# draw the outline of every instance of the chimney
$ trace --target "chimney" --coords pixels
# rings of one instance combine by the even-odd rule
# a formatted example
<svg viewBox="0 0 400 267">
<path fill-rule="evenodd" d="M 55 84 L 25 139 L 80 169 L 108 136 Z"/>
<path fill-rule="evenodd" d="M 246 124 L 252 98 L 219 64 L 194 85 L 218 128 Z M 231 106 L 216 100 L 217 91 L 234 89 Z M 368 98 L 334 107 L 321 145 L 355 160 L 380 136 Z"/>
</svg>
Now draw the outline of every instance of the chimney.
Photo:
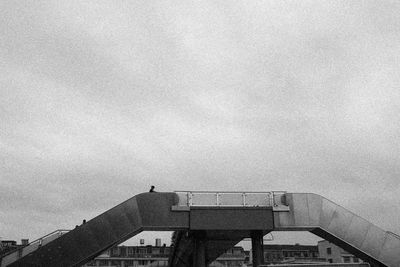
<svg viewBox="0 0 400 267">
<path fill-rule="evenodd" d="M 161 238 L 156 238 L 155 241 L 155 245 L 156 247 L 160 247 L 161 245 Z"/>
<path fill-rule="evenodd" d="M 29 239 L 21 239 L 21 245 L 25 246 L 29 244 Z"/>
</svg>

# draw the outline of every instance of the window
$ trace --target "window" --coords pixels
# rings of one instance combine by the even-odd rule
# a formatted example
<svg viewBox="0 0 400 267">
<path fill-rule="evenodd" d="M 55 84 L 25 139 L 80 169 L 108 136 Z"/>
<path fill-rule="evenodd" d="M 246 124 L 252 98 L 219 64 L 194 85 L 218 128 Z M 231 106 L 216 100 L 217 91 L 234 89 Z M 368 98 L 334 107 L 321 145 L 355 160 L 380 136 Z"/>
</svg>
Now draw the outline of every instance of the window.
<svg viewBox="0 0 400 267">
<path fill-rule="evenodd" d="M 111 249 L 111 256 L 120 256 L 120 251 L 118 247 L 115 247 Z"/>
<path fill-rule="evenodd" d="M 346 263 L 350 263 L 350 256 L 343 256 L 343 262 Z"/>
<path fill-rule="evenodd" d="M 332 251 L 330 247 L 326 249 L 328 255 L 331 255 L 332 253 Z"/>
<path fill-rule="evenodd" d="M 353 262 L 355 263 L 359 263 L 359 259 L 357 257 L 353 257 Z"/>
<path fill-rule="evenodd" d="M 123 246 L 121 246 L 119 247 L 120 251 L 119 252 L 119 256 L 122 256 L 123 257 L 127 255 L 127 247 Z"/>
<path fill-rule="evenodd" d="M 333 263 L 333 260 L 332 259 L 328 259 L 329 264 L 330 263 Z"/>
<path fill-rule="evenodd" d="M 117 267 L 121 266 L 121 261 L 119 260 L 112 260 L 111 263 L 112 266 L 117 266 Z"/>
<path fill-rule="evenodd" d="M 108 265 L 108 261 L 106 260 L 99 260 L 99 265 L 109 266 Z"/>
<path fill-rule="evenodd" d="M 234 255 L 241 255 L 242 253 L 241 249 L 239 248 L 235 249 L 234 249 L 233 253 L 234 251 Z"/>
</svg>

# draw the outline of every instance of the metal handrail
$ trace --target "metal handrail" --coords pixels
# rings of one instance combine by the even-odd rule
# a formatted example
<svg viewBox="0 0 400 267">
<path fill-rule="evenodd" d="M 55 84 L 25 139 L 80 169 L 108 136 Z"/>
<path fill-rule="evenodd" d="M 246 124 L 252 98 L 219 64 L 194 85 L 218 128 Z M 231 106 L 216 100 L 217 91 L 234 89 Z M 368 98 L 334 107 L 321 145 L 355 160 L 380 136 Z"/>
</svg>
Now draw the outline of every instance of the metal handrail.
<svg viewBox="0 0 400 267">
<path fill-rule="evenodd" d="M 277 203 L 275 197 L 283 195 L 287 192 L 284 191 L 254 192 L 232 191 L 174 191 L 179 195 L 185 195 L 186 198 L 184 202 L 181 202 L 181 204 L 184 203 L 184 206 L 226 206 L 242 206 L 246 207 L 251 206 L 278 206 L 282 204 L 281 202 Z M 207 200 L 213 203 L 200 204 L 196 204 L 193 199 L 197 195 L 213 195 L 215 199 L 211 198 Z M 265 195 L 265 199 L 266 203 L 252 203 L 254 204 L 249 203 L 247 196 L 256 195 L 260 194 Z M 240 196 L 242 200 L 236 199 L 236 203 L 226 203 L 220 202 L 224 195 L 231 195 L 229 194 Z"/>
<path fill-rule="evenodd" d="M 287 193 L 287 191 L 281 191 L 277 190 L 269 191 L 216 191 L 212 190 L 208 191 L 204 190 L 176 190 L 175 193 L 212 193 L 244 193 L 248 194 L 257 193 Z"/>
<path fill-rule="evenodd" d="M 388 233 L 392 235 L 398 237 L 396 238 L 400 238 L 400 235 L 397 234 L 391 231 L 385 231 Z"/>
<path fill-rule="evenodd" d="M 27 244 L 27 246 L 31 245 L 32 244 L 42 240 L 45 239 L 45 238 L 55 234 L 56 233 L 63 233 L 68 232 L 71 230 L 63 229 L 60 229 L 56 230 L 37 239 Z"/>
</svg>

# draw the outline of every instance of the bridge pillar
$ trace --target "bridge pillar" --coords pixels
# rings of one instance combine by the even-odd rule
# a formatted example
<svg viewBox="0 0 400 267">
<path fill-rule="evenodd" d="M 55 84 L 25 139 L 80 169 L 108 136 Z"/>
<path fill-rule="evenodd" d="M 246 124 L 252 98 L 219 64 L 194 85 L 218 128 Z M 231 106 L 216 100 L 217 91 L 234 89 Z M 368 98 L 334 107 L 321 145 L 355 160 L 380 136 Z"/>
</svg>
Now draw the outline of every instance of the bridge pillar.
<svg viewBox="0 0 400 267">
<path fill-rule="evenodd" d="M 263 242 L 263 232 L 260 230 L 255 230 L 251 232 L 252 248 L 252 253 L 253 263 L 252 261 L 253 267 L 257 267 L 262 264 L 264 263 L 264 259 Z"/>
<path fill-rule="evenodd" d="M 205 232 L 201 231 L 199 231 L 195 233 L 194 238 L 194 257 L 193 259 L 194 263 L 194 267 L 205 267 L 207 266 L 206 261 L 206 237 Z"/>
</svg>

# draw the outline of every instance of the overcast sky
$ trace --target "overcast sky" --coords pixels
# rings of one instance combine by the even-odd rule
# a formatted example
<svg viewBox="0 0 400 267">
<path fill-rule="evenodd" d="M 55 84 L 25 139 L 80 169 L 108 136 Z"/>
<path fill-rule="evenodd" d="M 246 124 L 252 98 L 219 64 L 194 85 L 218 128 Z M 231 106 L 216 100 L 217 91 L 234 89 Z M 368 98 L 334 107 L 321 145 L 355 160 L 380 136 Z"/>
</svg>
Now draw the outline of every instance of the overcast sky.
<svg viewBox="0 0 400 267">
<path fill-rule="evenodd" d="M 0 5 L 0 236 L 4 239 L 36 238 L 59 228 L 71 229 L 84 218 L 89 219 L 134 195 L 148 190 L 153 183 L 158 191 L 191 190 L 217 190 L 313 192 L 325 196 L 385 229 L 400 233 L 400 164 L 400 3 L 396 1 L 141 1 L 3 1 Z"/>
</svg>

